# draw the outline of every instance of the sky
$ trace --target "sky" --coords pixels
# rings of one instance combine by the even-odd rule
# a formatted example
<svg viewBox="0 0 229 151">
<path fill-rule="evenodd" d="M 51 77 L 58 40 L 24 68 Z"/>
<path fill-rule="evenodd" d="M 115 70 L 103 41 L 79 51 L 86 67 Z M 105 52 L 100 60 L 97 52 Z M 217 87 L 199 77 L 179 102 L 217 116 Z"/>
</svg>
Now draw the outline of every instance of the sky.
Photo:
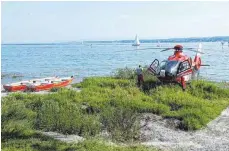
<svg viewBox="0 0 229 151">
<path fill-rule="evenodd" d="M 77 1 L 73 2 L 47 2 L 43 1 L 37 2 L 14 2 L 3 2 L 1 11 L 2 15 L 1 25 L 2 35 L 2 43 L 20 43 L 43 42 L 63 42 L 70 41 L 93 40 L 112 40 L 133 39 L 137 33 L 140 39 L 168 38 L 222 36 L 229 36 L 229 1 L 219 2 L 208 2 L 204 1 L 200 2 L 165 2 L 167 1 L 159 2 L 122 2 L 118 1 L 114 2 L 81 2 Z"/>
</svg>

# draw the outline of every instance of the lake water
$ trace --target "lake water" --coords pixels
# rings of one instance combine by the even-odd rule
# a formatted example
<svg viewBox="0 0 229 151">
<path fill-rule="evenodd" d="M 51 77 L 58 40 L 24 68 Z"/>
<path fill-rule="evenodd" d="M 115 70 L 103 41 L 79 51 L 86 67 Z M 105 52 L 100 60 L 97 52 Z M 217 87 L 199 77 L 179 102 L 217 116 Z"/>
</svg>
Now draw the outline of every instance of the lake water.
<svg viewBox="0 0 229 151">
<path fill-rule="evenodd" d="M 2 45 L 1 54 L 1 69 L 2 75 L 6 75 L 2 79 L 2 84 L 23 80 L 57 75 L 61 77 L 74 75 L 78 79 L 90 76 L 100 76 L 109 75 L 118 68 L 122 68 L 127 67 L 136 68 L 139 64 L 143 65 L 148 65 L 156 58 L 161 61 L 168 58 L 168 56 L 173 54 L 173 51 L 159 52 L 161 51 L 156 49 L 152 50 L 134 50 L 134 47 L 129 43 L 94 43 L 92 44 L 87 43 L 83 44 L 45 44 L 23 45 Z M 203 47 L 204 48 L 209 50 L 204 50 L 205 54 L 202 55 L 202 63 L 211 65 L 208 67 L 202 67 L 200 73 L 204 78 L 216 81 L 229 81 L 229 48 L 226 43 L 223 48 L 219 42 L 215 42 L 213 43 L 209 42 L 207 43 L 202 43 Z M 142 43 L 139 49 L 151 47 L 155 47 L 156 43 Z M 198 47 L 198 43 L 180 43 L 185 47 Z M 172 47 L 177 43 L 161 43 L 162 47 Z M 184 53 L 194 58 L 195 52 L 184 51 Z M 12 78 L 12 75 L 21 75 L 24 77 Z"/>
</svg>

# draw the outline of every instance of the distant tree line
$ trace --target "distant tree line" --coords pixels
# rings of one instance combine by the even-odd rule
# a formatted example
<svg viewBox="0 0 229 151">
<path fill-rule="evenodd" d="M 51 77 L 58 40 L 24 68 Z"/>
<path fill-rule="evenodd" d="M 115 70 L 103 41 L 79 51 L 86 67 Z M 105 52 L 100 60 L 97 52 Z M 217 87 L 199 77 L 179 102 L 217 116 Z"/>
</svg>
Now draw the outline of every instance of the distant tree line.
<svg viewBox="0 0 229 151">
<path fill-rule="evenodd" d="M 214 37 L 199 37 L 183 38 L 177 38 L 161 39 L 141 39 L 140 42 L 143 43 L 155 43 L 162 42 L 160 43 L 176 42 L 218 42 L 223 41 L 228 42 L 229 40 L 229 36 L 216 36 Z M 135 41 L 133 40 L 115 40 L 113 41 L 86 41 L 84 42 L 93 43 L 132 43 Z"/>
<path fill-rule="evenodd" d="M 150 39 L 145 40 L 147 39 L 140 40 L 141 43 L 156 43 L 161 42 L 161 43 L 165 42 L 163 43 L 172 42 L 214 42 L 223 41 L 228 42 L 229 40 L 229 36 L 219 36 L 217 37 L 200 37 L 184 38 L 178 38 L 162 39 L 156 39 L 148 40 Z M 122 40 L 118 42 L 129 43 L 134 42 L 134 40 Z"/>
</svg>

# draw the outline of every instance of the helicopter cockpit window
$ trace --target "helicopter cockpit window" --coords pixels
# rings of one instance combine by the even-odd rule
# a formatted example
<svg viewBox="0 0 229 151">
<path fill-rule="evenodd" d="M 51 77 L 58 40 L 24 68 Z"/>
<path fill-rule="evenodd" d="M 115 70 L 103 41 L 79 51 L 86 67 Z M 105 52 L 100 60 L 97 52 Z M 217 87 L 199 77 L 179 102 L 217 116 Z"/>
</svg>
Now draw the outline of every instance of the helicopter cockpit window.
<svg viewBox="0 0 229 151">
<path fill-rule="evenodd" d="M 168 61 L 166 67 L 170 69 L 175 68 L 176 68 L 179 62 L 177 61 Z"/>
<path fill-rule="evenodd" d="M 168 61 L 166 62 L 165 71 L 166 73 L 171 76 L 175 76 L 177 73 L 178 68 L 180 63 L 179 61 Z"/>
<path fill-rule="evenodd" d="M 191 67 L 188 61 L 187 60 L 183 62 L 180 64 L 179 71 L 179 73 L 183 72 L 191 68 Z"/>
<path fill-rule="evenodd" d="M 166 65 L 167 61 L 165 60 L 160 63 L 160 68 L 161 70 L 165 70 Z"/>
</svg>

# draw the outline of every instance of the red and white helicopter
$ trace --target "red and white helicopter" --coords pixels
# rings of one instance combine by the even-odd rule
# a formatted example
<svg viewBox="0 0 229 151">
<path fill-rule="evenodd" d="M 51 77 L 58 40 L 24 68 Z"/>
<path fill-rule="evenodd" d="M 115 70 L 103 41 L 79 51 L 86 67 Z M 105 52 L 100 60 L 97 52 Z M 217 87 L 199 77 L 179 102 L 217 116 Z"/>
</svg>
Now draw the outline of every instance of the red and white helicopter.
<svg viewBox="0 0 229 151">
<path fill-rule="evenodd" d="M 184 49 L 182 45 L 177 45 L 172 48 L 167 48 L 161 51 L 175 50 L 173 55 L 169 56 L 167 60 L 162 61 L 161 64 L 156 58 L 149 67 L 148 70 L 149 71 L 155 75 L 160 81 L 165 82 L 175 82 L 180 83 L 183 89 L 186 89 L 186 83 L 196 77 L 199 71 L 201 66 L 210 66 L 208 65 L 202 65 L 201 60 L 201 54 L 203 54 L 202 50 L 202 46 L 200 43 L 199 46 L 196 51 L 195 49 L 197 48 L 185 48 Z M 183 49 L 196 52 L 195 58 L 192 61 L 192 58 L 188 56 L 183 53 Z M 159 49 L 157 48 L 151 48 L 154 49 Z"/>
</svg>

